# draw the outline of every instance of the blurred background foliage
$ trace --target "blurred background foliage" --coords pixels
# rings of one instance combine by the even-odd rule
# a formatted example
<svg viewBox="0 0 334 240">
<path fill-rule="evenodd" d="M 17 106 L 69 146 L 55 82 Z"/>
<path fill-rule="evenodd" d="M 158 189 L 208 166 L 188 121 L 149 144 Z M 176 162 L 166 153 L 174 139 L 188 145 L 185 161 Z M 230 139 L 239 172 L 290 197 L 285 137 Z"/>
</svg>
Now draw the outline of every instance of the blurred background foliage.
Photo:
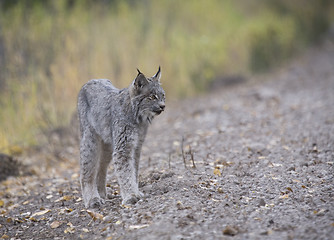
<svg viewBox="0 0 334 240">
<path fill-rule="evenodd" d="M 40 143 L 43 139 L 43 132 L 56 127 L 68 125 L 75 111 L 77 94 L 81 86 L 91 78 L 109 78 L 118 88 L 127 87 L 136 75 L 136 67 L 148 75 L 154 75 L 159 65 L 162 65 L 162 81 L 168 98 L 181 98 L 205 91 L 215 79 L 236 74 L 246 76 L 273 68 L 311 44 L 317 43 L 330 27 L 334 17 L 333 0 L 237 0 L 190 0 L 186 1 L 172 0 L 28 0 L 0 0 L 0 152 L 14 153 L 18 149 Z"/>
</svg>

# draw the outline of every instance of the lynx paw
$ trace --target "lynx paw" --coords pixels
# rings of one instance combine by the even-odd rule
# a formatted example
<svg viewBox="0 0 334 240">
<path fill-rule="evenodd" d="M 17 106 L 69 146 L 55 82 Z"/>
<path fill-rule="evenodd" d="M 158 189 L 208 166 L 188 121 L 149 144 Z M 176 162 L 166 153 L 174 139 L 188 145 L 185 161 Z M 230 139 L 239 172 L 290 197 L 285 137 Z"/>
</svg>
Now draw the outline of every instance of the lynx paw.
<svg viewBox="0 0 334 240">
<path fill-rule="evenodd" d="M 123 199 L 122 204 L 125 205 L 131 205 L 135 204 L 141 199 L 143 194 L 134 195 L 136 194 L 132 194 L 128 196 Z"/>
<path fill-rule="evenodd" d="M 98 208 L 102 206 L 105 202 L 105 200 L 101 198 L 97 197 L 94 197 L 94 198 L 90 200 L 89 205 L 90 208 Z"/>
</svg>

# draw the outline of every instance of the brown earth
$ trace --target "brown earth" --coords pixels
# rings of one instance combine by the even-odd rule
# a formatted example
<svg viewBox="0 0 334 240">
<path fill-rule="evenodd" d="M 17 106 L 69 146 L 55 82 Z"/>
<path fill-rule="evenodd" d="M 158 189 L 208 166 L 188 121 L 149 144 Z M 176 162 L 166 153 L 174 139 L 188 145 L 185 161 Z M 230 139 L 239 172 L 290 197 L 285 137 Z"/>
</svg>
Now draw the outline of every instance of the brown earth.
<svg viewBox="0 0 334 240">
<path fill-rule="evenodd" d="M 165 113 L 155 119 L 149 132 L 142 153 L 140 176 L 140 188 L 148 196 L 133 206 L 121 206 L 119 188 L 110 166 L 108 186 L 110 199 L 102 209 L 85 209 L 82 202 L 78 177 L 78 147 L 74 130 L 60 129 L 50 132 L 48 145 L 32 152 L 19 160 L 30 166 L 35 174 L 31 176 L 11 177 L 0 183 L 0 237 L 7 239 L 333 239 L 334 231 L 334 44 L 329 42 L 322 47 L 311 51 L 275 73 L 215 91 L 203 96 L 178 102 L 169 102 Z"/>
</svg>

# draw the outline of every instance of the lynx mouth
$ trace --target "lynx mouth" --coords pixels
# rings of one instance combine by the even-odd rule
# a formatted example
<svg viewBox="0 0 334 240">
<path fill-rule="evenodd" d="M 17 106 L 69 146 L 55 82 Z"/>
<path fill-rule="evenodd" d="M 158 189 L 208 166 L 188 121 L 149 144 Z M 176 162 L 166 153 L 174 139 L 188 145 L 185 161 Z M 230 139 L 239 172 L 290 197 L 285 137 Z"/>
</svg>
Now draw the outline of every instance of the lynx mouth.
<svg viewBox="0 0 334 240">
<path fill-rule="evenodd" d="M 154 110 L 154 113 L 157 115 L 162 114 L 160 113 L 164 110 Z"/>
<path fill-rule="evenodd" d="M 159 107 L 155 107 L 152 109 L 155 114 L 157 115 L 161 114 L 164 110 L 165 106 L 163 105 L 159 105 Z"/>
</svg>

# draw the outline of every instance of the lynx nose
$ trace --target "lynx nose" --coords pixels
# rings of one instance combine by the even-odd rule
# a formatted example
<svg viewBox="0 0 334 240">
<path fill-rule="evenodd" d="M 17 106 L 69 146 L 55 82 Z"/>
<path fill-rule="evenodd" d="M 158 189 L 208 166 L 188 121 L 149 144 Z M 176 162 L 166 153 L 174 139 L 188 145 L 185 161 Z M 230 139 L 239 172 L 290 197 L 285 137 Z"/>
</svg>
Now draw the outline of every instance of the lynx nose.
<svg viewBox="0 0 334 240">
<path fill-rule="evenodd" d="M 165 109 L 165 104 L 161 104 L 159 105 L 162 111 Z"/>
</svg>

